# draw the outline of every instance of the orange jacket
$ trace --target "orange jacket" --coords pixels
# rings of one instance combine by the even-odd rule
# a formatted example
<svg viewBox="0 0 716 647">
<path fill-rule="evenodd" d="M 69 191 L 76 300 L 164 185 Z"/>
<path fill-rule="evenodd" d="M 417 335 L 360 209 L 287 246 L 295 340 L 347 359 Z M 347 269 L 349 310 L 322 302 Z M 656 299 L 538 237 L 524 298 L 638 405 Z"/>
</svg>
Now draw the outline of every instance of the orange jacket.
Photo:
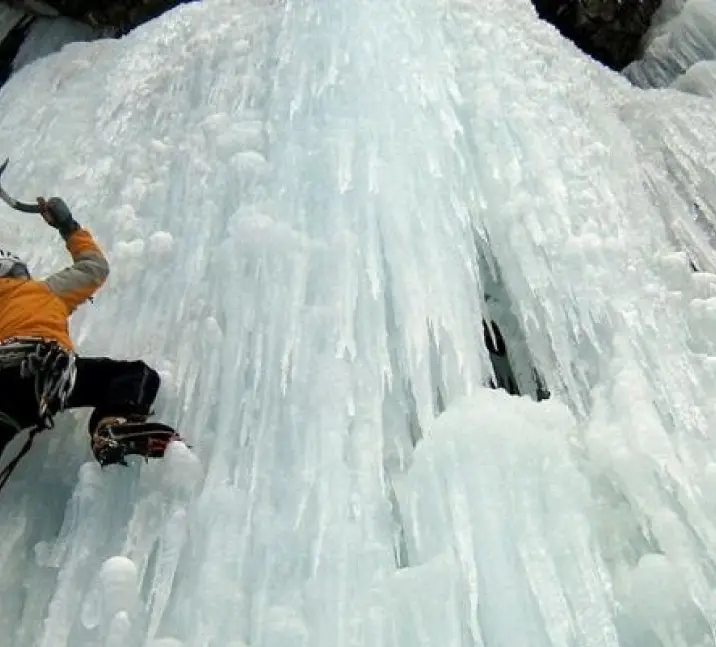
<svg viewBox="0 0 716 647">
<path fill-rule="evenodd" d="M 14 337 L 32 337 L 57 342 L 66 350 L 73 350 L 68 327 L 68 319 L 72 312 L 102 286 L 109 272 L 107 260 L 89 232 L 81 228 L 69 235 L 66 245 L 74 264 L 41 281 L 19 278 L 0 278 L 0 343 Z"/>
</svg>

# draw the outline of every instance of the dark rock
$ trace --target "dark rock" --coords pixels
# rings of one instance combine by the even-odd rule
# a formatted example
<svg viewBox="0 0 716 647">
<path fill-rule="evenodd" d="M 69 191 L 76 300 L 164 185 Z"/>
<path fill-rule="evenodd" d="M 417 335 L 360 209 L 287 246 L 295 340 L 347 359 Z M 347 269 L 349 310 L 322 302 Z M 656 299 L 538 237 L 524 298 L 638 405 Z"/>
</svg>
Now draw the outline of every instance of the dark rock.
<svg viewBox="0 0 716 647">
<path fill-rule="evenodd" d="M 22 16 L 0 43 L 0 87 L 6 82 L 13 72 L 13 62 L 19 51 L 35 18 L 31 16 Z"/>
<path fill-rule="evenodd" d="M 572 41 L 583 51 L 612 69 L 621 70 L 639 56 L 641 41 L 649 27 L 652 16 L 661 4 L 661 0 L 532 0 L 540 17 L 554 25 L 564 36 Z"/>
<path fill-rule="evenodd" d="M 564 36 L 571 40 L 584 51 L 611 68 L 621 70 L 639 55 L 641 41 L 649 25 L 652 16 L 662 0 L 532 0 L 540 17 L 556 26 Z M 54 12 L 115 34 L 120 35 L 178 5 L 191 0 L 6 0 L 7 3 L 31 14 L 48 16 Z"/>
<path fill-rule="evenodd" d="M 6 0 L 5 4 L 20 10 L 21 11 L 33 15 L 47 17 L 55 17 L 60 15 L 58 11 L 41 0 Z"/>
<path fill-rule="evenodd" d="M 7 0 L 8 4 L 31 14 L 48 16 L 58 14 L 87 24 L 93 27 L 103 28 L 118 34 L 124 33 L 176 6 L 192 0 Z"/>
</svg>

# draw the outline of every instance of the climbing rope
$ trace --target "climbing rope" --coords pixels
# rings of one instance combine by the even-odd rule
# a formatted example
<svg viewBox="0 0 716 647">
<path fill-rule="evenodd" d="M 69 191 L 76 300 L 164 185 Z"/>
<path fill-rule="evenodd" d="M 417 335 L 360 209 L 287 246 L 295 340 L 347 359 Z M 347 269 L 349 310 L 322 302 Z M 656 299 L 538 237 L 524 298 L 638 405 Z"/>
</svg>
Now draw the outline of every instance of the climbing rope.
<svg viewBox="0 0 716 647">
<path fill-rule="evenodd" d="M 4 486 L 17 465 L 30 449 L 35 436 L 45 429 L 51 429 L 54 425 L 53 417 L 58 412 L 63 410 L 74 387 L 76 376 L 76 358 L 75 354 L 62 348 L 58 343 L 30 338 L 12 338 L 0 344 L 0 370 L 19 368 L 21 378 L 34 378 L 34 391 L 38 407 L 37 420 L 29 429 L 29 436 L 19 453 L 0 473 L 0 490 Z M 19 424 L 4 413 L 0 417 L 0 423 L 12 426 L 21 431 Z"/>
</svg>

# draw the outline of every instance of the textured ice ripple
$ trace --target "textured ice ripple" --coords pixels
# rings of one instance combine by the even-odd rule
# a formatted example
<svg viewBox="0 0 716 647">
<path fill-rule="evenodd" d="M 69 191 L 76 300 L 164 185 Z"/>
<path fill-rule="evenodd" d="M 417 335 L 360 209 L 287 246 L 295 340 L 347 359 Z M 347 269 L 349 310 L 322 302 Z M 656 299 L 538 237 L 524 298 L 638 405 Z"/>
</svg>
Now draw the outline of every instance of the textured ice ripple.
<svg viewBox="0 0 716 647">
<path fill-rule="evenodd" d="M 72 323 L 82 352 L 144 357 L 161 371 L 165 383 L 156 413 L 179 426 L 193 449 L 177 446 L 165 462 L 102 471 L 88 460 L 83 413 L 67 417 L 40 439 L 0 498 L 0 629 L 18 646 L 260 647 L 370 645 L 713 646 L 714 470 L 714 272 L 691 273 L 682 245 L 708 269 L 711 256 L 704 233 L 711 199 L 706 104 L 671 96 L 658 107 L 619 78 L 585 60 L 521 0 L 363 2 L 218 0 L 183 6 L 121 40 L 78 45 L 23 69 L 0 95 L 0 148 L 13 157 L 6 185 L 24 197 L 61 192 L 109 252 L 114 269 L 108 287 Z M 486 287 L 499 286 L 522 346 L 522 373 L 532 361 L 554 395 L 547 403 L 486 390 L 490 368 L 481 330 Z M 39 275 L 65 258 L 51 231 L 3 210 L 3 244 L 24 253 Z M 698 181 L 705 221 L 687 228 L 691 191 Z"/>
</svg>

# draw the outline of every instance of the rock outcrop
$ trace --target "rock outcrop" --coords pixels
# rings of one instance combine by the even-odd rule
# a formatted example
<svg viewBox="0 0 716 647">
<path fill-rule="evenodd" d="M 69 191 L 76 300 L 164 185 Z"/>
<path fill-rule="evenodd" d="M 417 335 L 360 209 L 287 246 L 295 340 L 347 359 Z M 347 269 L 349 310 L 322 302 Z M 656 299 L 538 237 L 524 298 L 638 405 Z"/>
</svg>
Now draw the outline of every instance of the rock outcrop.
<svg viewBox="0 0 716 647">
<path fill-rule="evenodd" d="M 661 0 L 532 0 L 540 16 L 558 28 L 563 35 L 571 40 L 582 50 L 612 69 L 621 70 L 639 56 L 641 41 L 649 27 L 652 16 L 661 4 Z"/>
<path fill-rule="evenodd" d="M 652 15 L 661 4 L 661 0 L 532 0 L 540 17 L 556 26 L 564 36 L 571 40 L 586 53 L 613 69 L 620 70 L 636 59 L 640 53 L 640 43 L 649 26 Z M 109 34 L 120 35 L 174 7 L 190 0 L 5 0 L 6 3 L 27 13 L 39 16 L 53 16 L 62 15 L 100 29 Z"/>
<path fill-rule="evenodd" d="M 661 4 L 661 0 L 532 0 L 540 16 L 553 24 L 568 38 L 584 51 L 611 68 L 620 70 L 633 61 L 640 52 L 640 43 L 649 26 L 652 15 Z M 125 33 L 140 24 L 187 0 L 6 0 L 6 3 L 29 13 L 43 16 L 62 15 L 115 34 Z"/>
<path fill-rule="evenodd" d="M 171 8 L 188 0 L 7 0 L 7 4 L 32 14 L 43 16 L 61 15 L 87 24 L 93 27 L 102 28 L 117 34 L 125 33 L 140 24 L 157 16 Z"/>
</svg>

